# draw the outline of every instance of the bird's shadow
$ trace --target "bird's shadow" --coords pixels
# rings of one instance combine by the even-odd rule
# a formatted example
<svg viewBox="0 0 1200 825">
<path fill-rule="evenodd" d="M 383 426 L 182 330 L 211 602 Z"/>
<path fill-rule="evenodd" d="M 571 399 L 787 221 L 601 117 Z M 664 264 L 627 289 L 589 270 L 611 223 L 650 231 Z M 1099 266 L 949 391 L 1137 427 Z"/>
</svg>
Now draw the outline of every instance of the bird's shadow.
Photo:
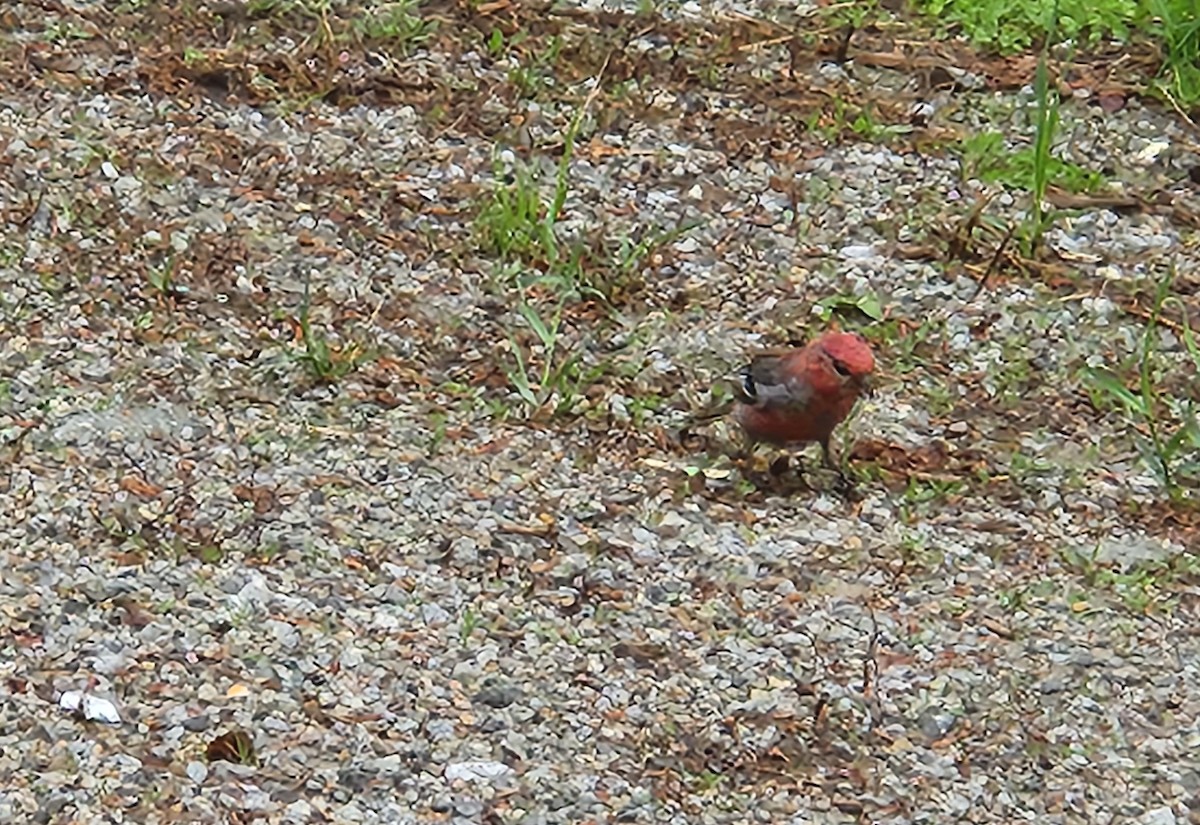
<svg viewBox="0 0 1200 825">
<path fill-rule="evenodd" d="M 730 456 L 742 476 L 764 494 L 772 494 L 786 497 L 800 493 L 832 492 L 852 502 L 862 500 L 862 493 L 850 478 L 843 473 L 837 473 L 833 486 L 813 483 L 813 469 L 808 467 L 796 456 L 788 454 L 780 455 L 771 460 L 764 472 L 754 467 L 753 456 L 742 451 L 736 451 Z"/>
<path fill-rule="evenodd" d="M 684 427 L 677 432 L 677 443 L 682 452 L 693 454 L 722 455 L 728 457 L 743 479 L 754 487 L 756 493 L 783 497 L 818 492 L 832 492 L 852 502 L 862 500 L 862 493 L 849 477 L 838 472 L 832 485 L 814 482 L 815 471 L 796 455 L 789 453 L 777 454 L 763 470 L 755 466 L 755 452 L 744 445 L 732 444 L 726 440 Z"/>
</svg>

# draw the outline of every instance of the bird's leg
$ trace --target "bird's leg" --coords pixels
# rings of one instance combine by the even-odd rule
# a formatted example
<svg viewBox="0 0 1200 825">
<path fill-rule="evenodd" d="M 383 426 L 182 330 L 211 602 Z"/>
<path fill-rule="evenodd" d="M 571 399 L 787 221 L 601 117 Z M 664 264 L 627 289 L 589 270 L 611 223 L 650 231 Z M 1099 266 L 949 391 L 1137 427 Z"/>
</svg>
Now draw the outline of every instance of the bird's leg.
<svg viewBox="0 0 1200 825">
<path fill-rule="evenodd" d="M 825 465 L 829 468 L 840 471 L 838 465 L 833 459 L 830 446 L 830 439 L 827 437 L 819 442 L 822 450 L 822 454 Z"/>
<path fill-rule="evenodd" d="M 837 489 L 844 494 L 848 494 L 852 492 L 854 488 L 853 482 L 846 474 L 840 463 L 835 461 L 832 455 L 830 444 L 830 439 L 826 438 L 820 442 L 822 450 L 824 462 L 827 467 L 834 470 L 837 474 Z"/>
<path fill-rule="evenodd" d="M 778 477 L 786 474 L 789 468 L 789 457 L 786 453 L 773 460 L 769 466 L 769 471 L 771 475 Z"/>
<path fill-rule="evenodd" d="M 736 443 L 735 447 L 729 455 L 735 464 L 744 464 L 751 461 L 755 450 L 756 444 L 753 440 L 743 435 Z"/>
<path fill-rule="evenodd" d="M 797 489 L 811 489 L 804 478 L 803 468 L 798 456 L 784 453 L 770 463 L 768 469 L 770 482 L 773 486 L 778 483 L 783 491 L 793 491 Z M 792 468 L 796 472 L 794 481 L 787 476 Z"/>
</svg>

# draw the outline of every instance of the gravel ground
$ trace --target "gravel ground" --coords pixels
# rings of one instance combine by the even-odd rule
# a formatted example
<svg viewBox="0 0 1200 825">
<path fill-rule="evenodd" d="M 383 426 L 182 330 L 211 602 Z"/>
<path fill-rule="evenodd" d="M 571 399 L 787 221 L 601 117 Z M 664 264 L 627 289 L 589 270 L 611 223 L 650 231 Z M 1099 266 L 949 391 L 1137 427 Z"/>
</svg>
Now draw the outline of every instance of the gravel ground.
<svg viewBox="0 0 1200 825">
<path fill-rule="evenodd" d="M 1194 632 L 1200 544 L 1193 511 L 1170 505 L 1120 412 L 1096 407 L 1080 376 L 1086 366 L 1130 367 L 1155 279 L 1174 263 L 1177 293 L 1199 317 L 1191 131 L 1179 118 L 1076 65 L 1058 153 L 1147 201 L 1139 208 L 1088 203 L 1059 217 L 1036 261 L 993 251 L 1028 199 L 978 179 L 954 142 L 997 129 L 1012 153 L 1030 144 L 1028 67 L 897 70 L 827 60 L 823 44 L 774 36 L 805 10 L 687 3 L 635 18 L 595 4 L 543 14 L 503 3 L 429 8 L 440 25 L 402 52 L 349 36 L 345 16 L 184 4 L 173 10 L 77 2 L 16 2 L 1 10 L 0 181 L 0 516 L 3 708 L 0 815 L 4 822 L 905 823 L 913 822 L 1166 823 L 1200 822 L 1200 642 Z M 728 429 L 681 430 L 747 352 L 821 329 L 814 305 L 832 296 L 877 297 L 887 318 L 844 315 L 876 341 L 884 375 L 842 437 L 861 479 L 856 500 L 839 498 L 819 469 L 781 484 L 731 460 Z M 558 234 L 589 256 L 570 289 L 520 278 L 554 263 L 493 250 L 483 218 L 491 194 L 531 178 L 549 203 L 568 125 L 600 75 L 567 170 Z M 531 411 L 511 380 L 519 356 L 588 377 Z M 1195 396 L 1179 340 L 1166 328 L 1158 340 L 1163 387 Z M 555 347 L 539 346 L 517 308 L 521 296 L 545 319 L 565 295 Z M 603 40 L 624 25 L 620 50 Z"/>
</svg>

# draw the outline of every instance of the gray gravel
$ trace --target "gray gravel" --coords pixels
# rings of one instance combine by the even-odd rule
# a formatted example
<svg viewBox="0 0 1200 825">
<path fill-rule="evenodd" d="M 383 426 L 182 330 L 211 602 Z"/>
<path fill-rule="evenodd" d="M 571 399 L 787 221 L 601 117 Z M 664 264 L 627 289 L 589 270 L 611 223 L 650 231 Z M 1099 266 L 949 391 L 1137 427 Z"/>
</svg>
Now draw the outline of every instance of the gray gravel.
<svg viewBox="0 0 1200 825">
<path fill-rule="evenodd" d="M 1164 497 L 1119 415 L 1091 407 L 1079 371 L 1129 358 L 1142 328 L 1120 301 L 1174 263 L 1195 310 L 1196 231 L 1164 211 L 1085 210 L 1063 217 L 1046 238 L 1076 287 L 1009 270 L 979 286 L 984 267 L 900 255 L 995 192 L 994 218 L 1015 220 L 1024 199 L 965 176 L 956 154 L 803 131 L 770 151 L 742 151 L 729 126 L 780 117 L 727 90 L 662 88 L 639 117 L 587 118 L 558 231 L 619 237 L 688 227 L 642 263 L 646 290 L 607 319 L 570 317 L 563 340 L 606 375 L 567 418 L 530 420 L 506 375 L 521 322 L 503 289 L 504 265 L 478 251 L 473 205 L 495 186 L 495 170 L 531 164 L 551 192 L 556 152 L 530 151 L 502 125 L 491 136 L 432 122 L 416 105 L 311 105 L 284 112 L 190 92 L 106 91 L 102 77 L 135 75 L 140 64 L 86 49 L 68 74 L 40 70 L 0 95 L 0 143 L 9 172 L 0 183 L 0 513 L 3 715 L 0 749 L 0 818 L 7 822 L 902 823 L 1168 823 L 1200 821 L 1200 646 L 1195 633 L 1196 537 L 1149 513 Z M 756 489 L 729 460 L 720 423 L 692 450 L 678 445 L 677 430 L 748 351 L 820 328 L 812 305 L 829 296 L 870 294 L 923 337 L 881 342 L 882 384 L 842 437 L 948 458 L 888 482 L 879 472 L 847 503 L 814 476 L 810 490 Z M 1189 137 L 1172 115 L 1134 100 L 1106 115 L 1082 96 L 1065 107 L 1061 153 L 1137 192 L 1164 191 L 1186 202 Z M 1029 143 L 1024 94 L 980 90 L 926 95 L 932 122 L 965 135 L 998 128 L 1013 149 Z M 336 346 L 366 342 L 370 359 L 328 386 L 310 379 L 292 333 L 308 280 L 314 326 Z M 94 26 L 100 5 L 15 3 L 4 76 L 20 52 L 54 42 L 44 21 Z M 417 50 L 404 65 L 421 77 L 452 71 L 486 84 L 510 77 L 503 62 Z M 809 83 L 913 90 L 908 75 L 815 64 Z M 542 149 L 560 142 L 573 109 L 547 99 L 522 138 Z M 781 9 L 686 3 L 669 14 L 708 25 Z M 110 701 L 122 722 L 110 726 L 59 705 L 69 690 Z M 212 759 L 213 740 L 240 729 L 253 739 L 252 764 Z M 496 95 L 491 116 L 504 125 L 525 105 Z M 1183 364 L 1181 342 L 1162 336 L 1164 364 Z M 782 56 L 764 51 L 757 71 L 778 72 Z"/>
</svg>

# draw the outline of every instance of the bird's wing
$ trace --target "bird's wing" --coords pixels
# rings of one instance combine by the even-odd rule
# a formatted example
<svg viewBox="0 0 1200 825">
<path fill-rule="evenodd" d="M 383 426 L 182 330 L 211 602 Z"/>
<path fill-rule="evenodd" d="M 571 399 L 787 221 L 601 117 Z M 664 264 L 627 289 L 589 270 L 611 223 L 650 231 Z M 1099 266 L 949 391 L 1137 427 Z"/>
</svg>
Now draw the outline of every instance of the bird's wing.
<svg viewBox="0 0 1200 825">
<path fill-rule="evenodd" d="M 802 352 L 785 355 L 761 355 L 754 358 L 741 372 L 742 385 L 739 389 L 739 395 L 744 403 L 749 403 L 762 407 L 802 407 L 808 403 L 812 395 L 812 387 L 803 377 L 800 360 Z"/>
</svg>

